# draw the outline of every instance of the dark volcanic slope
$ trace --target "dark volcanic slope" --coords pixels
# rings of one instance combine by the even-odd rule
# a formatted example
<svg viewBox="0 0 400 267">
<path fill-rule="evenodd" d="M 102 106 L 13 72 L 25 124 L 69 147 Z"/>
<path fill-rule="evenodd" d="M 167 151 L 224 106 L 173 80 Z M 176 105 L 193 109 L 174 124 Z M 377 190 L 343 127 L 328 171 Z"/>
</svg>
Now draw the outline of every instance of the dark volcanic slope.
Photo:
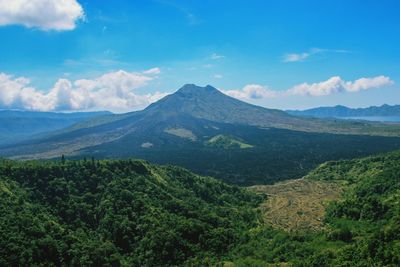
<svg viewBox="0 0 400 267">
<path fill-rule="evenodd" d="M 79 157 L 83 156 L 101 158 L 136 157 L 164 164 L 174 164 L 186 167 L 199 174 L 208 175 L 222 179 L 230 183 L 246 185 L 270 183 L 280 180 L 298 178 L 306 174 L 310 170 L 324 161 L 335 159 L 345 159 L 363 156 L 396 149 L 400 149 L 400 138 L 371 136 L 340 135 L 300 132 L 281 129 L 262 129 L 250 126 L 217 123 L 198 119 L 197 124 L 193 125 L 193 119 L 187 120 L 185 124 L 183 119 L 176 125 L 177 129 L 187 129 L 191 126 L 191 135 L 183 131 L 172 134 L 164 131 L 162 124 L 152 130 L 159 133 L 151 136 L 145 134 L 135 133 L 129 134 L 118 140 L 81 150 Z M 212 146 L 207 145 L 213 137 L 222 135 L 252 146 L 247 148 L 231 147 L 225 148 L 223 143 Z"/>
</svg>

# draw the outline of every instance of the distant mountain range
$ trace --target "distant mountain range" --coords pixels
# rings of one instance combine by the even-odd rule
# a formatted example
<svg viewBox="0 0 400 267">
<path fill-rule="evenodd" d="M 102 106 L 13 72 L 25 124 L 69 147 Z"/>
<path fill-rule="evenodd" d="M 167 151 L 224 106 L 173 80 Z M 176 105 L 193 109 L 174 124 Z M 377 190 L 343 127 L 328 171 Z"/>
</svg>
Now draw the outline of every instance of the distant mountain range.
<svg viewBox="0 0 400 267">
<path fill-rule="evenodd" d="M 30 139 L 40 134 L 65 128 L 82 121 L 111 114 L 110 112 L 88 112 L 66 113 L 42 112 L 7 110 L 0 110 L 0 144 L 8 144 L 22 141 L 23 140 Z"/>
<path fill-rule="evenodd" d="M 400 136 L 400 126 L 377 123 L 356 122 L 341 120 L 326 120 L 293 116 L 283 111 L 265 108 L 249 104 L 228 96 L 211 86 L 201 87 L 189 83 L 177 91 L 152 104 L 142 111 L 102 116 L 83 121 L 64 129 L 49 133 L 41 138 L 0 149 L 0 156 L 22 159 L 43 158 L 57 158 L 63 154 L 70 158 L 94 157 L 99 158 L 110 158 L 133 157 L 143 158 L 154 162 L 181 165 L 201 174 L 210 175 L 235 183 L 242 184 L 267 183 L 272 181 L 299 177 L 318 164 L 327 160 L 367 155 L 400 148 L 400 138 L 378 136 Z"/>
<path fill-rule="evenodd" d="M 304 110 L 288 110 L 287 112 L 290 114 L 300 116 L 308 116 L 320 118 L 334 117 L 338 118 L 365 117 L 397 117 L 400 122 L 400 105 L 389 105 L 385 104 L 381 106 L 373 106 L 366 108 L 350 108 L 343 106 L 339 105 L 332 107 L 322 107 Z"/>
</svg>

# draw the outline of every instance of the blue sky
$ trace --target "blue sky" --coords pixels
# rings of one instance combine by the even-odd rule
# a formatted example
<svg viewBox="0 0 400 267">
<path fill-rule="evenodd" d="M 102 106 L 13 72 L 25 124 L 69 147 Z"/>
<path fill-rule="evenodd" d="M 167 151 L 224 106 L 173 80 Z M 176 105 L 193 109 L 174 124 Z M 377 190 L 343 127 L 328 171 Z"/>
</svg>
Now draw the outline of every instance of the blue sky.
<svg viewBox="0 0 400 267">
<path fill-rule="evenodd" d="M 55 0 L 32 0 L 30 9 L 26 7 L 23 0 L 15 0 L 15 4 L 0 0 L 0 108 L 11 108 L 49 110 L 67 110 L 108 109 L 119 112 L 138 109 L 187 83 L 210 84 L 232 96 L 267 107 L 286 109 L 342 104 L 354 107 L 388 104 L 400 104 L 400 15 L 400 2 L 395 0 L 378 1 L 364 0 L 313 1 L 288 0 L 278 1 L 223 1 L 207 0 L 189 1 L 167 0 L 130 1 L 126 0 L 100 1 L 68 0 L 69 5 L 63 6 Z M 109 98 L 111 103 L 105 103 L 104 98 Z"/>
</svg>

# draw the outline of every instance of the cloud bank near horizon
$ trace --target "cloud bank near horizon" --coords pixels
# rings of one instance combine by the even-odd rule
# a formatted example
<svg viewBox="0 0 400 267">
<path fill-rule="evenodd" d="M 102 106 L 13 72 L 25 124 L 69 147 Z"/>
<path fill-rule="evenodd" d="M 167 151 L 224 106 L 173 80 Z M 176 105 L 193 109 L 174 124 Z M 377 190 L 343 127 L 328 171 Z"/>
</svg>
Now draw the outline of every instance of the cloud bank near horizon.
<svg viewBox="0 0 400 267">
<path fill-rule="evenodd" d="M 143 108 L 165 96 L 167 94 L 159 92 L 143 94 L 137 94 L 136 89 L 146 86 L 149 82 L 155 79 L 160 70 L 157 67 L 143 72 L 129 72 L 122 70 L 106 73 L 93 79 L 81 79 L 73 81 L 66 79 L 59 79 L 47 93 L 30 86 L 31 82 L 28 78 L 22 77 L 14 77 L 4 73 L 0 73 L 0 108 L 5 109 L 14 109 L 44 111 L 72 111 L 95 110 L 108 110 L 116 112 L 123 112 L 135 110 Z"/>
<path fill-rule="evenodd" d="M 0 73 L 0 109 L 13 109 L 43 111 L 83 111 L 106 110 L 116 112 L 126 112 L 141 109 L 169 94 L 158 91 L 154 93 L 138 93 L 137 89 L 147 86 L 152 81 L 162 72 L 158 66 L 141 72 L 130 72 L 122 70 L 107 73 L 91 79 L 80 79 L 73 81 L 63 78 L 58 79 L 49 91 L 45 92 L 32 86 L 30 79 L 23 77 L 17 77 L 4 73 Z M 220 90 L 225 94 L 244 101 L 248 101 L 275 98 L 282 98 L 294 96 L 321 97 L 342 93 L 353 93 L 388 86 L 394 83 L 388 76 L 381 76 L 362 78 L 347 82 L 338 76 L 334 76 L 322 82 L 298 84 L 286 90 L 274 90 L 258 84 L 249 84 L 238 90 Z"/>
<path fill-rule="evenodd" d="M 303 83 L 283 91 L 273 90 L 266 86 L 255 84 L 247 85 L 241 89 L 233 90 L 223 90 L 221 91 L 228 95 L 243 100 L 253 100 L 277 97 L 298 96 L 320 97 L 340 93 L 348 92 L 353 93 L 373 89 L 380 88 L 394 84 L 394 82 L 389 77 L 381 75 L 376 77 L 362 78 L 352 81 L 345 81 L 339 76 L 334 76 L 324 81 L 315 83 Z"/>
</svg>

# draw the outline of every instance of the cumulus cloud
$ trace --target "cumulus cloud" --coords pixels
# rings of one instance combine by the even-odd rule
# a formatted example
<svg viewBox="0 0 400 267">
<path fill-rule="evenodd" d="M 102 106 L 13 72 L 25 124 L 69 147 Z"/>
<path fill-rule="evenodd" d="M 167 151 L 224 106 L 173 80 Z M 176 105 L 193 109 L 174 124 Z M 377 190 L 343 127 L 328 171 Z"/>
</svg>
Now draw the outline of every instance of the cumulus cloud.
<svg viewBox="0 0 400 267">
<path fill-rule="evenodd" d="M 115 72 L 110 72 L 93 79 L 80 79 L 73 82 L 67 79 L 59 79 L 50 91 L 46 93 L 29 86 L 30 80 L 24 77 L 15 78 L 4 73 L 0 73 L 0 108 L 23 109 L 45 111 L 97 110 L 109 110 L 119 112 L 129 111 L 142 108 L 153 102 L 165 96 L 167 94 L 158 92 L 151 94 L 137 94 L 135 90 L 148 84 L 154 77 L 140 73 L 119 70 Z"/>
<path fill-rule="evenodd" d="M 122 112 L 140 109 L 164 97 L 166 93 L 159 92 L 143 94 L 138 94 L 137 89 L 143 87 L 156 78 L 159 71 L 158 67 L 142 72 L 129 72 L 122 70 L 107 73 L 92 79 L 81 79 L 72 81 L 66 77 L 60 78 L 48 92 L 44 92 L 33 87 L 30 80 L 24 77 L 16 77 L 0 72 L 0 109 L 21 109 L 45 111 L 99 110 L 109 110 L 117 112 Z M 316 83 L 303 83 L 286 90 L 273 90 L 265 86 L 254 84 L 250 84 L 238 90 L 221 90 L 227 95 L 244 100 L 256 100 L 277 97 L 300 96 L 320 97 L 343 92 L 357 92 L 387 86 L 394 83 L 388 76 L 381 76 L 362 78 L 352 81 L 345 81 L 337 75 L 324 81 Z"/>
<path fill-rule="evenodd" d="M 235 98 L 246 100 L 268 98 L 275 97 L 277 94 L 277 92 L 269 89 L 261 85 L 253 84 L 249 84 L 251 85 L 246 85 L 243 89 L 239 90 L 226 90 L 222 92 L 224 93 Z"/>
<path fill-rule="evenodd" d="M 345 92 L 356 92 L 370 89 L 374 88 L 378 88 L 392 84 L 394 83 L 389 77 L 383 76 L 379 76 L 371 78 L 361 78 L 354 81 L 345 81 L 338 76 L 334 76 L 323 82 L 309 84 L 305 83 L 297 85 L 290 89 L 285 92 L 289 95 L 297 95 L 320 96 L 324 96 L 336 93 Z"/>
<path fill-rule="evenodd" d="M 0 26 L 9 25 L 22 25 L 29 28 L 37 28 L 43 30 L 55 30 L 59 31 L 68 30 L 73 30 L 76 26 L 76 21 L 84 19 L 84 12 L 82 6 L 75 0 L 0 0 Z"/>
<path fill-rule="evenodd" d="M 394 83 L 389 77 L 383 76 L 381 76 L 383 75 L 371 78 L 361 78 L 352 82 L 345 82 L 344 87 L 347 91 L 354 92 L 365 90 L 372 88 L 377 88 L 393 84 Z"/>
<path fill-rule="evenodd" d="M 228 90 L 222 91 L 226 94 L 233 97 L 244 100 L 251 100 L 276 97 L 282 97 L 300 95 L 314 97 L 325 96 L 337 93 L 348 92 L 358 92 L 375 88 L 379 88 L 390 85 L 394 83 L 389 77 L 383 76 L 379 76 L 368 78 L 361 78 L 354 81 L 346 81 L 338 76 L 334 76 L 324 81 L 310 84 L 306 83 L 296 85 L 289 89 L 281 91 L 273 90 L 261 85 L 254 84 L 246 85 L 242 90 Z"/>
</svg>

